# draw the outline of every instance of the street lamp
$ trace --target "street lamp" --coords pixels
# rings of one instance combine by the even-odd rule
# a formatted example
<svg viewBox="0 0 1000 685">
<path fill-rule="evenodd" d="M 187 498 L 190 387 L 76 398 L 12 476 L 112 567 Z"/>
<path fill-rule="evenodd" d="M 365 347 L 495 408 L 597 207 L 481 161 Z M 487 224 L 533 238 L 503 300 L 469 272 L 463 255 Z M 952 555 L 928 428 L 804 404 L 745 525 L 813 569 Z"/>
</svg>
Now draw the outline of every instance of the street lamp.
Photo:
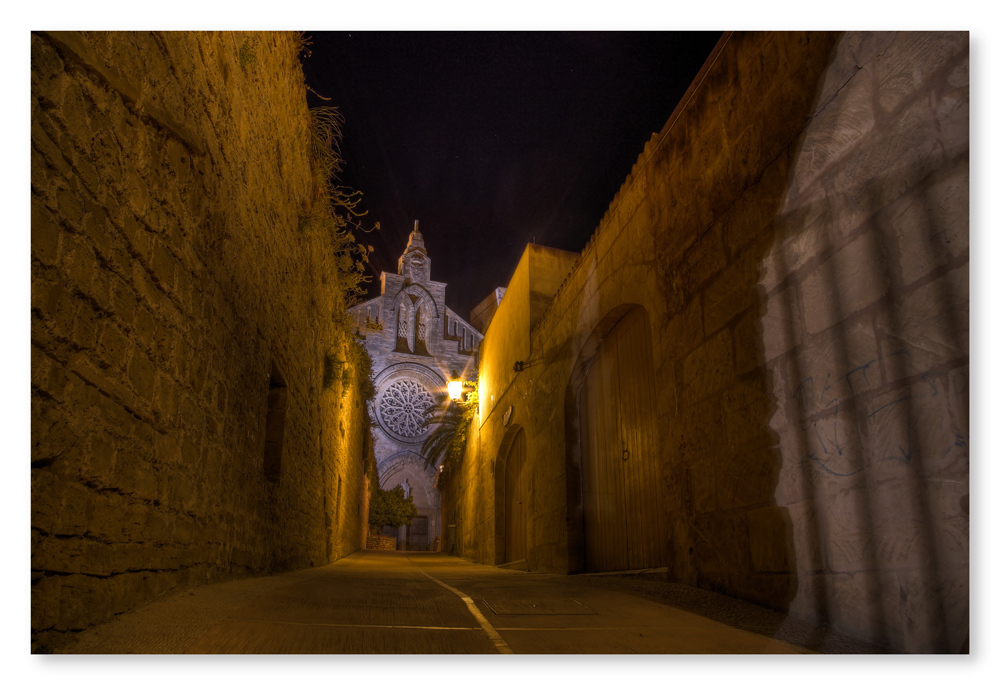
<svg viewBox="0 0 1000 685">
<path fill-rule="evenodd" d="M 458 401 L 461 399 L 463 388 L 463 381 L 453 372 L 451 380 L 447 383 L 449 396 L 452 401 Z"/>
</svg>

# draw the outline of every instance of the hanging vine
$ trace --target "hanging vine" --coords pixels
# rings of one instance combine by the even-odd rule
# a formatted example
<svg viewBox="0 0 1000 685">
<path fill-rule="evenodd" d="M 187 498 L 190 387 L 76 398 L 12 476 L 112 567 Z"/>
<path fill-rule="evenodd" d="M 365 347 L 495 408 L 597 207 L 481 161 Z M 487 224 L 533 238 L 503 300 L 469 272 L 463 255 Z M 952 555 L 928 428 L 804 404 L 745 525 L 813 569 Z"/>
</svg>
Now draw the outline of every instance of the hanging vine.
<svg viewBox="0 0 1000 685">
<path fill-rule="evenodd" d="M 313 173 L 318 196 L 312 211 L 300 218 L 300 228 L 303 233 L 322 232 L 328 236 L 332 244 L 336 277 L 344 295 L 343 307 L 347 308 L 363 300 L 366 293 L 365 286 L 372 278 L 366 274 L 366 266 L 373 247 L 359 243 L 355 232 L 370 232 L 379 228 L 377 221 L 371 228 L 365 228 L 360 219 L 367 213 L 358 209 L 363 193 L 340 185 L 339 180 L 344 162 L 340 147 L 344 118 L 336 108 L 325 106 L 310 109 L 312 138 L 311 149 L 314 162 Z"/>
</svg>

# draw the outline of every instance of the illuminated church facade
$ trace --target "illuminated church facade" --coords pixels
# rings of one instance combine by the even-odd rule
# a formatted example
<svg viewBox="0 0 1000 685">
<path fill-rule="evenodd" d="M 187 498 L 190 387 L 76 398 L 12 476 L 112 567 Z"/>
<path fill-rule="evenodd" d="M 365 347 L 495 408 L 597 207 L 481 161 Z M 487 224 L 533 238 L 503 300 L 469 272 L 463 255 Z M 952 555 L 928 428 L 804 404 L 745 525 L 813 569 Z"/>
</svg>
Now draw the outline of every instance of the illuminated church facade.
<svg viewBox="0 0 1000 685">
<path fill-rule="evenodd" d="M 421 447 L 433 428 L 424 424 L 427 414 L 445 394 L 447 381 L 455 376 L 465 379 L 475 378 L 477 364 L 476 357 L 483 335 L 445 304 L 446 283 L 431 280 L 431 262 L 417 221 L 399 260 L 397 274 L 382 272 L 380 295 L 350 309 L 356 330 L 371 358 L 376 397 L 369 404 L 380 485 L 385 491 L 401 484 L 406 493 L 412 495 L 418 514 L 411 524 L 397 531 L 397 549 L 436 550 L 441 537 L 440 496 L 435 486 L 438 465 L 425 463 Z"/>
</svg>

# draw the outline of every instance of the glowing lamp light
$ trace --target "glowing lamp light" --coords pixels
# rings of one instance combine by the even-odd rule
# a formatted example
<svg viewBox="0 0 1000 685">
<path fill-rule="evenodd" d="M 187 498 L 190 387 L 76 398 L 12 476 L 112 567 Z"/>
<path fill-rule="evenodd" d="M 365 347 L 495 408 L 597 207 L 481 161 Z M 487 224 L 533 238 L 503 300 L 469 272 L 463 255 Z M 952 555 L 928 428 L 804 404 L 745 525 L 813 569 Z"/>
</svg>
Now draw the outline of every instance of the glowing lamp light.
<svg viewBox="0 0 1000 685">
<path fill-rule="evenodd" d="M 452 379 L 447 383 L 449 396 L 452 401 L 457 401 L 461 399 L 463 388 L 463 384 L 462 380 L 453 375 Z"/>
</svg>

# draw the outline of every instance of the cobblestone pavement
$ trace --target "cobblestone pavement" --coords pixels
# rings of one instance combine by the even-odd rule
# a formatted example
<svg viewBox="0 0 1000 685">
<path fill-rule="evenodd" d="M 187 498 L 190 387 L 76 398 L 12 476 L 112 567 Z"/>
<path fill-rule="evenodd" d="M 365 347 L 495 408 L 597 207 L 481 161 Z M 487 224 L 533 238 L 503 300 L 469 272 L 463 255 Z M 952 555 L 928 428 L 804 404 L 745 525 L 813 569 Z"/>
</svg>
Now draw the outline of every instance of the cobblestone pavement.
<svg viewBox="0 0 1000 685">
<path fill-rule="evenodd" d="M 181 590 L 80 633 L 62 652 L 82 654 L 380 654 L 416 654 L 491 653 L 546 654 L 877 653 L 885 651 L 829 630 L 823 630 L 739 600 L 668 582 L 653 573 L 565 576 L 529 573 L 476 564 L 441 554 L 361 551 L 325 567 Z"/>
</svg>

